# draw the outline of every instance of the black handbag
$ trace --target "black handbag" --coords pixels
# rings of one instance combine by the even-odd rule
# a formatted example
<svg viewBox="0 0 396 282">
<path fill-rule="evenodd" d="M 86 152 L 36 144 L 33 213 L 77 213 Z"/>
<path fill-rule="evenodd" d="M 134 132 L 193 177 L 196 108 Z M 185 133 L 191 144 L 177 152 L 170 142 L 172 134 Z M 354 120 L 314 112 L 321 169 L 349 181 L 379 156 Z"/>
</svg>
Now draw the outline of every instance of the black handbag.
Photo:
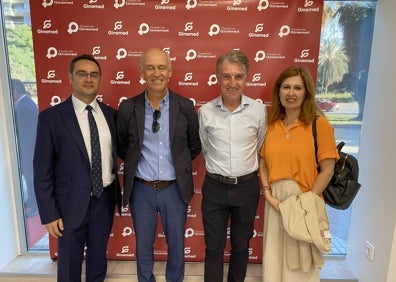
<svg viewBox="0 0 396 282">
<path fill-rule="evenodd" d="M 337 147 L 340 158 L 335 164 L 334 173 L 327 187 L 323 192 L 323 196 L 326 204 L 336 209 L 344 210 L 348 208 L 358 192 L 361 186 L 358 182 L 359 167 L 357 159 L 352 155 L 345 153 L 341 151 L 346 142 L 340 142 Z M 316 123 L 316 118 L 315 118 L 312 125 L 312 129 L 314 140 L 316 161 L 318 165 L 317 152 L 318 148 L 317 144 Z"/>
</svg>

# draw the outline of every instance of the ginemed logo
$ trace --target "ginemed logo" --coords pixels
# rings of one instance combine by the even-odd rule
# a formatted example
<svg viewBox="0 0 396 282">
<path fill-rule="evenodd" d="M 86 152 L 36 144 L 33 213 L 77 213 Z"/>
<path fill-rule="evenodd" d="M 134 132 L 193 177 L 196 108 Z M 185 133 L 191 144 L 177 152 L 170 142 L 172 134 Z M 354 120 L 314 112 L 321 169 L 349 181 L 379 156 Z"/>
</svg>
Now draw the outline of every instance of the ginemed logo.
<svg viewBox="0 0 396 282">
<path fill-rule="evenodd" d="M 199 36 L 199 32 L 192 32 L 192 31 L 194 27 L 193 22 L 187 22 L 184 27 L 184 31 L 178 32 L 178 35 L 181 36 L 186 36 L 197 37 Z"/>
<path fill-rule="evenodd" d="M 46 78 L 40 79 L 41 83 L 46 84 L 60 84 L 62 83 L 62 79 L 55 79 L 56 75 L 55 69 L 54 71 L 53 69 L 47 72 Z"/>
<path fill-rule="evenodd" d="M 117 9 L 125 6 L 125 0 L 114 0 L 114 5 L 113 5 L 115 9 Z"/>
<path fill-rule="evenodd" d="M 55 77 L 55 70 L 49 70 L 47 73 L 47 79 L 51 79 Z"/>
<path fill-rule="evenodd" d="M 119 60 L 123 59 L 127 57 L 127 50 L 124 48 L 120 48 L 117 50 L 116 59 Z"/>
<path fill-rule="evenodd" d="M 115 21 L 113 26 L 113 30 L 109 30 L 107 33 L 109 34 L 107 35 L 116 35 L 127 36 L 129 34 L 129 30 L 124 31 L 120 30 L 123 28 L 123 22 L 121 21 Z"/>
<path fill-rule="evenodd" d="M 311 6 L 315 3 L 311 0 L 305 0 L 304 7 L 300 7 L 298 8 L 298 12 L 320 12 L 320 10 L 319 6 L 317 7 L 313 7 Z"/>
<path fill-rule="evenodd" d="M 70 34 L 75 33 L 78 31 L 93 32 L 98 32 L 99 30 L 99 28 L 91 25 L 79 25 L 78 23 L 74 22 L 70 22 L 68 26 L 67 32 Z"/>
<path fill-rule="evenodd" d="M 232 6 L 228 6 L 226 7 L 227 11 L 238 11 L 247 12 L 248 9 L 247 6 L 241 7 L 242 1 L 240 0 L 234 0 L 232 4 Z"/>
<path fill-rule="evenodd" d="M 280 29 L 279 34 L 278 32 L 279 37 L 281 37 L 286 36 L 290 34 L 290 27 L 287 25 L 283 25 Z"/>
<path fill-rule="evenodd" d="M 197 7 L 197 0 L 187 0 L 186 5 L 186 9 L 189 10 Z"/>
<path fill-rule="evenodd" d="M 121 234 L 123 237 L 132 236 L 130 235 L 135 234 L 134 230 L 131 227 L 127 226 L 125 227 L 124 228 Z"/>
<path fill-rule="evenodd" d="M 257 25 L 256 23 L 255 29 L 253 33 L 251 32 L 249 33 L 249 37 L 252 38 L 267 38 L 269 37 L 269 33 L 263 33 L 264 29 L 264 24 L 262 23 L 258 23 Z"/>
<path fill-rule="evenodd" d="M 161 5 L 155 5 L 155 9 L 158 10 L 176 10 L 176 5 L 168 5 L 170 2 L 170 0 L 162 0 L 160 4 Z"/>
<path fill-rule="evenodd" d="M 217 84 L 218 80 L 217 82 L 217 76 L 215 74 L 211 74 L 208 78 L 208 80 L 207 84 L 210 86 Z"/>
<path fill-rule="evenodd" d="M 74 4 L 73 1 L 67 0 L 59 0 L 55 1 L 51 0 L 43 0 L 42 2 L 42 6 L 45 8 L 51 6 L 55 4 L 66 5 L 72 5 Z"/>
<path fill-rule="evenodd" d="M 120 85 L 130 85 L 131 83 L 131 81 L 129 80 L 124 80 L 125 76 L 125 71 L 118 71 L 116 74 L 116 78 L 111 80 L 110 79 L 110 84 L 115 85 L 113 84 Z"/>
<path fill-rule="evenodd" d="M 261 73 L 257 73 L 253 74 L 251 82 L 246 82 L 246 86 L 249 87 L 263 87 L 267 86 L 267 83 L 265 82 L 261 82 Z"/>
<path fill-rule="evenodd" d="M 48 0 L 50 1 L 46 0 L 43 0 L 42 5 L 44 8 L 48 7 L 53 5 L 53 0 Z"/>
<path fill-rule="evenodd" d="M 221 27 L 217 24 L 212 24 L 209 29 L 209 30 L 208 34 L 211 36 L 217 35 L 221 33 L 222 34 L 236 34 L 240 33 L 239 29 L 235 27 Z"/>
<path fill-rule="evenodd" d="M 258 50 L 255 55 L 254 60 L 256 62 L 263 61 L 266 57 L 266 53 L 262 50 Z"/>
<path fill-rule="evenodd" d="M 141 35 L 149 33 L 150 29 L 149 25 L 146 23 L 141 23 L 139 27 L 138 34 Z"/>
<path fill-rule="evenodd" d="M 67 32 L 70 34 L 75 33 L 78 31 L 79 27 L 79 25 L 75 22 L 70 22 L 68 26 Z"/>
<path fill-rule="evenodd" d="M 186 0 L 186 6 L 185 6 L 187 10 L 189 10 L 197 7 L 210 8 L 215 8 L 218 6 L 218 2 L 220 1 L 212 1 L 208 0 L 204 1 L 190 0 Z"/>
<path fill-rule="evenodd" d="M 194 236 L 195 232 L 194 229 L 190 228 L 187 228 L 185 231 L 185 238 L 189 238 Z"/>
<path fill-rule="evenodd" d="M 55 95 L 51 97 L 51 100 L 50 105 L 53 106 L 54 106 L 62 102 L 62 100 L 60 96 Z"/>
<path fill-rule="evenodd" d="M 186 53 L 185 59 L 187 60 L 185 61 L 188 61 L 196 59 L 197 56 L 197 52 L 193 49 L 189 49 Z"/>
<path fill-rule="evenodd" d="M 150 25 L 144 22 L 142 23 L 141 23 L 138 30 L 138 34 L 141 35 L 141 36 L 150 32 L 155 33 L 169 33 L 170 31 L 170 29 L 164 26 L 148 26 Z"/>
<path fill-rule="evenodd" d="M 57 49 L 54 47 L 49 47 L 47 50 L 46 58 L 47 57 L 49 59 L 56 57 L 58 53 Z"/>
<path fill-rule="evenodd" d="M 100 55 L 101 51 L 101 47 L 99 46 L 94 46 L 92 49 L 92 54 L 96 60 L 107 60 L 107 56 L 105 55 Z"/>
<path fill-rule="evenodd" d="M 265 10 L 267 9 L 269 5 L 269 1 L 267 0 L 260 0 L 258 4 L 257 9 L 259 11 Z"/>
<path fill-rule="evenodd" d="M 299 58 L 295 58 L 294 61 L 296 63 L 315 63 L 315 59 L 308 59 L 308 58 L 310 55 L 310 49 L 304 49 L 300 52 L 300 56 Z"/>
<path fill-rule="evenodd" d="M 179 81 L 178 84 L 180 86 L 199 86 L 199 82 L 197 81 L 192 81 L 193 79 L 193 74 L 192 72 L 189 72 L 185 73 L 184 77 L 184 81 Z"/>
<path fill-rule="evenodd" d="M 42 29 L 38 29 L 37 32 L 39 34 L 58 34 L 58 30 L 56 28 L 55 30 L 51 29 L 52 25 L 52 24 L 51 20 L 47 19 L 45 20 L 44 20 L 42 25 Z"/>
<path fill-rule="evenodd" d="M 220 26 L 217 24 L 212 24 L 209 29 L 209 33 L 208 31 L 209 36 L 218 35 L 220 32 Z"/>
<path fill-rule="evenodd" d="M 45 29 L 50 29 L 52 25 L 52 24 L 51 20 L 45 20 L 44 19 L 42 28 Z"/>
</svg>

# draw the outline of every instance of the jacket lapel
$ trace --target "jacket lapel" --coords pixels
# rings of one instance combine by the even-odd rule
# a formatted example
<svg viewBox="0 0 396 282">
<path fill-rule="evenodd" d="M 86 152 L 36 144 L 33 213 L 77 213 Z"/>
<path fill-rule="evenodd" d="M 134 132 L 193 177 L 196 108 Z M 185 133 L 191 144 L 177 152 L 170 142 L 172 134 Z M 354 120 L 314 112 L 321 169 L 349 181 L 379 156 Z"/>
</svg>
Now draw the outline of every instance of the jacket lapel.
<svg viewBox="0 0 396 282">
<path fill-rule="evenodd" d="M 88 154 L 85 145 L 81 130 L 76 116 L 71 98 L 70 96 L 63 104 L 63 107 L 61 113 L 65 126 L 68 130 L 83 154 L 89 160 Z"/>
</svg>

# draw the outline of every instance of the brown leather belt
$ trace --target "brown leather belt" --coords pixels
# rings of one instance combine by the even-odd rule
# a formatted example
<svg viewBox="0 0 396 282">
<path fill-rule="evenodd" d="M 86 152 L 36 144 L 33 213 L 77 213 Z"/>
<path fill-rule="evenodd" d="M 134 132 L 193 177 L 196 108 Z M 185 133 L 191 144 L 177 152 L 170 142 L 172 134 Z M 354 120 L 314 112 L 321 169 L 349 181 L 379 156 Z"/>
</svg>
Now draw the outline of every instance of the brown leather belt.
<svg viewBox="0 0 396 282">
<path fill-rule="evenodd" d="M 241 183 L 258 175 L 257 171 L 255 171 L 253 172 L 242 176 L 234 177 L 228 177 L 217 174 L 215 174 L 207 172 L 206 175 L 207 176 L 212 179 L 217 181 L 223 184 L 230 185 L 234 185 L 240 183 Z"/>
<path fill-rule="evenodd" d="M 162 189 L 167 187 L 177 182 L 175 181 L 177 180 L 168 180 L 170 181 L 165 180 L 161 180 L 147 181 L 143 179 L 136 177 L 135 176 L 135 181 L 136 181 L 145 185 L 152 187 L 156 189 Z"/>
</svg>

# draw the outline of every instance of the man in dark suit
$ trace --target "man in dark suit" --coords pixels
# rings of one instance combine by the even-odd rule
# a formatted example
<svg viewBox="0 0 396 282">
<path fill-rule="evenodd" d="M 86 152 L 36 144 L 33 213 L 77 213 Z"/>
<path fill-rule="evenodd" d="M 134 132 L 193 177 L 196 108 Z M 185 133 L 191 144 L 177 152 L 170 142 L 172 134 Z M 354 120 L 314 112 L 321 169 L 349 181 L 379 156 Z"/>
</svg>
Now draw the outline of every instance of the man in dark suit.
<svg viewBox="0 0 396 282">
<path fill-rule="evenodd" d="M 18 142 L 18 148 L 21 166 L 23 190 L 23 195 L 25 211 L 25 215 L 28 217 L 36 216 L 38 213 L 37 205 L 34 191 L 33 172 L 33 158 L 36 135 L 37 122 L 38 116 L 38 108 L 36 103 L 32 99 L 30 95 L 27 91 L 22 81 L 18 79 L 12 79 L 12 91 L 14 103 L 14 108 Z"/>
<path fill-rule="evenodd" d="M 201 145 L 199 137 L 197 116 L 192 101 L 168 90 L 168 83 L 171 76 L 171 64 L 168 54 L 158 48 L 152 48 L 142 54 L 140 60 L 140 70 L 142 78 L 146 81 L 147 87 L 145 91 L 139 95 L 128 99 L 120 104 L 117 123 L 119 154 L 124 161 L 124 191 L 123 206 L 130 205 L 136 238 L 137 266 L 138 281 L 156 281 L 152 272 L 154 261 L 153 247 L 157 222 L 157 214 L 160 213 L 162 223 L 168 246 L 168 258 L 166 270 L 166 280 L 176 282 L 184 280 L 184 237 L 187 212 L 187 205 L 193 195 L 192 160 L 200 153 Z"/>
<path fill-rule="evenodd" d="M 69 80 L 73 89 L 72 96 L 56 106 L 43 110 L 39 115 L 34 160 L 34 176 L 35 190 L 41 221 L 45 226 L 50 235 L 58 239 L 58 282 L 81 281 L 81 272 L 85 246 L 86 248 L 86 281 L 104 281 L 106 275 L 107 265 L 106 251 L 109 235 L 111 231 L 114 215 L 115 204 L 119 202 L 121 196 L 117 178 L 116 159 L 116 110 L 100 102 L 95 99 L 100 85 L 101 71 L 99 63 L 90 55 L 85 55 L 76 56 L 71 62 L 69 72 Z M 90 143 L 99 136 L 99 143 Z M 92 127 L 94 122 L 97 126 L 95 131 Z M 95 168 L 100 170 L 95 174 Z"/>
</svg>

